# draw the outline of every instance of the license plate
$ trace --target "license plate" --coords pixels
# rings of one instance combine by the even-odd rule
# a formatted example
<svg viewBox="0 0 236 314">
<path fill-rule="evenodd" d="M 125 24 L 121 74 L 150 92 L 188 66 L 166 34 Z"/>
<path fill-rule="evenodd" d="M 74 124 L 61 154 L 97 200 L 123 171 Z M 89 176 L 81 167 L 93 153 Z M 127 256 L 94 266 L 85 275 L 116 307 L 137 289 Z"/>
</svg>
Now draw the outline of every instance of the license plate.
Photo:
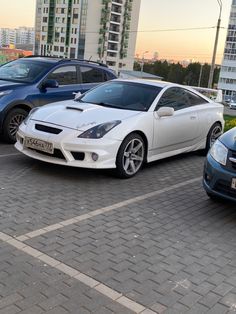
<svg viewBox="0 0 236 314">
<path fill-rule="evenodd" d="M 236 189 L 236 178 L 233 178 L 231 183 L 231 187 L 232 189 Z"/>
<path fill-rule="evenodd" d="M 55 153 L 54 152 L 53 144 L 45 141 L 33 138 L 27 137 L 24 140 L 24 145 L 25 147 L 37 150 L 51 154 Z"/>
</svg>

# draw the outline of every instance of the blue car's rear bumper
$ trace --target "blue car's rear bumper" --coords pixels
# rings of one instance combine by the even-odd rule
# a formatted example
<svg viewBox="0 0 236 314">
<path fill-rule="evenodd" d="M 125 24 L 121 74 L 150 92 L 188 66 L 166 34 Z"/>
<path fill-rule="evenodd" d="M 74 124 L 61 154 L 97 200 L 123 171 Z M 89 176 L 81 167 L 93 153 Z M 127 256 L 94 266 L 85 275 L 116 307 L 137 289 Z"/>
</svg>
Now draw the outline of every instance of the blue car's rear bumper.
<svg viewBox="0 0 236 314">
<path fill-rule="evenodd" d="M 236 189 L 231 188 L 232 180 L 234 178 L 236 178 L 236 171 L 228 170 L 226 169 L 218 163 L 212 158 L 210 154 L 208 154 L 205 164 L 204 168 L 203 185 L 207 193 L 236 202 Z"/>
</svg>

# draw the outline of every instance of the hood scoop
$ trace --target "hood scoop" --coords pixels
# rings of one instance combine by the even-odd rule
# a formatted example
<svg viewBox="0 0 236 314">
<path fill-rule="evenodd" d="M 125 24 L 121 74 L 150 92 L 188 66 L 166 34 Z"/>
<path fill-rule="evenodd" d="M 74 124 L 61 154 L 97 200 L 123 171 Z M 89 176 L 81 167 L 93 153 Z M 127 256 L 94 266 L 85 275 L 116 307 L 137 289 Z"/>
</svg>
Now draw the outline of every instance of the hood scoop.
<svg viewBox="0 0 236 314">
<path fill-rule="evenodd" d="M 84 110 L 80 108 L 77 107 L 67 106 L 66 109 L 71 110 L 77 110 L 75 111 L 83 112 Z"/>
</svg>

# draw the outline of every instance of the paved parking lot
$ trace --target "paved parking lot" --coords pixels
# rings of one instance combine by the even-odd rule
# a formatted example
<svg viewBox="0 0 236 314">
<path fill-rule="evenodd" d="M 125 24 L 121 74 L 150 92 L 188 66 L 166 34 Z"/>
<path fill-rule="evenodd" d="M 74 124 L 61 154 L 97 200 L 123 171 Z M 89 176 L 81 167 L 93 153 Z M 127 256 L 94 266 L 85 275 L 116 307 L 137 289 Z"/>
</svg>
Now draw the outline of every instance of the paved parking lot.
<svg viewBox="0 0 236 314">
<path fill-rule="evenodd" d="M 215 203 L 208 199 L 201 185 L 201 177 L 204 158 L 196 154 L 189 154 L 154 163 L 148 166 L 134 178 L 127 180 L 120 180 L 113 177 L 110 171 L 94 171 L 61 167 L 35 161 L 17 153 L 12 146 L 0 143 L 0 286 L 0 314 L 26 313 L 30 314 L 47 313 L 53 314 L 70 313 L 141 313 L 145 314 L 158 313 L 205 313 L 220 314 L 236 312 L 236 209 L 234 204 L 223 202 Z"/>
</svg>

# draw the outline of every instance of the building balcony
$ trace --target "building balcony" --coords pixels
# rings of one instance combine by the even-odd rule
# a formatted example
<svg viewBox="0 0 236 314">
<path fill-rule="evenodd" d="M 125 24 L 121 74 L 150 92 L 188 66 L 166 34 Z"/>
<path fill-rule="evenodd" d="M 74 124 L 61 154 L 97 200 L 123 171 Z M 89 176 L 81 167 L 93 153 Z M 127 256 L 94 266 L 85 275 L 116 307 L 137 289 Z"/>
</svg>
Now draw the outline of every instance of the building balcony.
<svg viewBox="0 0 236 314">
<path fill-rule="evenodd" d="M 112 53 L 118 53 L 118 48 L 114 49 L 109 48 L 111 49 L 109 49 L 108 47 L 107 52 Z"/>
<path fill-rule="evenodd" d="M 113 0 L 112 3 L 112 4 L 120 6 L 122 6 L 123 2 L 123 0 Z"/>
<path fill-rule="evenodd" d="M 122 7 L 120 6 L 112 5 L 111 9 L 111 13 L 113 14 L 120 15 L 122 14 Z"/>
</svg>

